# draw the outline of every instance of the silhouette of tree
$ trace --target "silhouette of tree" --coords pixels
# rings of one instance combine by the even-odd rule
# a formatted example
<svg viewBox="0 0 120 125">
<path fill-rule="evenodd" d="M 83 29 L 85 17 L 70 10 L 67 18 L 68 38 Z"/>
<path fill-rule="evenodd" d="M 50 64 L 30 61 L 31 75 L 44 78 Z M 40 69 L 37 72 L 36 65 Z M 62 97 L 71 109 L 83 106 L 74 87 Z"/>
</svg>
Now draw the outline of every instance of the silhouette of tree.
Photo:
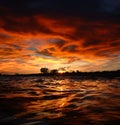
<svg viewBox="0 0 120 125">
<path fill-rule="evenodd" d="M 41 67 L 40 72 L 44 74 L 48 74 L 49 73 L 49 69 L 47 68 L 42 68 Z"/>
<path fill-rule="evenodd" d="M 51 69 L 51 74 L 57 74 L 58 72 L 58 70 L 57 69 L 53 69 L 52 71 Z"/>
</svg>

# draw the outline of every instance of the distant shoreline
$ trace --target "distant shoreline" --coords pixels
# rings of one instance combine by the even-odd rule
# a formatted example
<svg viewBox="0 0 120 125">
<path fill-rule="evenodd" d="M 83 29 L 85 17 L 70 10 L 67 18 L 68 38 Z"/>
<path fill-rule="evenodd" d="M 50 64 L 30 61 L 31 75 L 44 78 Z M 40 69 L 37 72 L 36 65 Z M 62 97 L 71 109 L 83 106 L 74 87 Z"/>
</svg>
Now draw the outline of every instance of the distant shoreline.
<svg viewBox="0 0 120 125">
<path fill-rule="evenodd" d="M 74 72 L 75 71 L 71 72 L 66 72 L 61 74 L 59 73 L 53 73 L 55 74 L 51 73 L 46 73 L 42 74 L 44 73 L 32 74 L 1 74 L 0 77 L 5 77 L 3 76 L 7 77 L 11 77 L 22 76 L 32 76 L 47 77 L 68 77 L 72 78 L 85 79 L 91 79 L 106 78 L 114 78 L 118 77 L 119 79 L 120 75 L 120 70 L 116 70 L 118 71 L 105 71 L 99 72 L 101 71 L 91 72 L 78 72 L 80 71 Z"/>
</svg>

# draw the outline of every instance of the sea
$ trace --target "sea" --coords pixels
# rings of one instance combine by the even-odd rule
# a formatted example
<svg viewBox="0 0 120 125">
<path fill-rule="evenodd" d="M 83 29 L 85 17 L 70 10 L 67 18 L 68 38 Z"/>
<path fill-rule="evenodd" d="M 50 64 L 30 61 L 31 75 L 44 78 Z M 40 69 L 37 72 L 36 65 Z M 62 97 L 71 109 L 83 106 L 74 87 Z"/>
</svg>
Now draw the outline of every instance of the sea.
<svg viewBox="0 0 120 125">
<path fill-rule="evenodd" d="M 107 78 L 86 79 L 82 79 L 78 77 L 64 76 L 7 76 L 0 76 L 0 125 L 120 125 L 120 77 L 116 77 L 111 79 Z"/>
</svg>

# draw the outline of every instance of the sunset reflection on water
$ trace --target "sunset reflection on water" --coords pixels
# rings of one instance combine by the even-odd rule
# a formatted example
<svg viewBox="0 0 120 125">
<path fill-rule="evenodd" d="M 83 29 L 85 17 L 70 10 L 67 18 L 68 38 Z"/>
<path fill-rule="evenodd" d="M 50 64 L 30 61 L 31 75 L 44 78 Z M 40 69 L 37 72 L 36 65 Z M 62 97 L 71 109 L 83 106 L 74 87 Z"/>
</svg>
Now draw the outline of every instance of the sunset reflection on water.
<svg viewBox="0 0 120 125">
<path fill-rule="evenodd" d="M 3 77 L 1 77 L 0 92 L 0 124 L 2 125 L 12 123 L 10 124 L 23 125 L 35 125 L 37 124 L 42 125 L 46 124 L 51 125 L 57 124 L 59 125 L 61 124 L 65 125 L 69 124 L 78 125 L 78 124 L 85 125 L 95 124 L 104 125 L 108 125 L 114 123 L 120 122 L 119 107 L 120 109 L 120 80 L 119 78 L 108 80 L 110 79 L 86 80 L 72 79 L 67 77 L 63 79 L 62 77 L 58 78 L 54 77 L 55 78 L 43 77 L 42 76 L 43 82 L 39 82 L 40 77 L 22 77 L 18 78 L 14 77 L 14 79 L 8 78 L 7 80 Z"/>
</svg>

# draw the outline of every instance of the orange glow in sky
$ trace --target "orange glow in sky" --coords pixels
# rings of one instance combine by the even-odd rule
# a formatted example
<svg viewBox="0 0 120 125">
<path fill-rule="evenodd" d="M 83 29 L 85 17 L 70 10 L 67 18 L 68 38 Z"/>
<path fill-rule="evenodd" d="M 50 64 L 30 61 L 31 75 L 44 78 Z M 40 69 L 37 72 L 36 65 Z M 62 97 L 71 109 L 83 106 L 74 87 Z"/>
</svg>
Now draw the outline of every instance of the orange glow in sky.
<svg viewBox="0 0 120 125">
<path fill-rule="evenodd" d="M 107 15 L 108 11 L 107 8 L 101 8 L 104 9 L 99 11 L 101 12 L 99 15 L 96 8 L 93 8 L 94 12 L 87 5 L 88 12 L 83 8 L 87 7 L 82 3 L 86 7 L 82 8 L 82 7 L 78 11 L 74 8 L 72 13 L 67 6 L 65 7 L 69 10 L 64 9 L 60 11 L 56 9 L 56 11 L 51 10 L 47 11 L 47 6 L 53 6 L 45 1 L 45 5 L 40 2 L 39 4 L 45 8 L 41 12 L 37 7 L 32 9 L 30 7 L 35 4 L 28 3 L 24 1 L 17 7 L 13 4 L 7 4 L 6 2 L 2 2 L 0 6 L 2 6 L 0 9 L 3 13 L 0 18 L 0 73 L 39 73 L 39 69 L 42 67 L 46 67 L 50 69 L 60 69 L 65 67 L 69 71 L 73 70 L 88 71 L 92 71 L 115 70 L 120 69 L 120 18 L 116 15 L 110 13 L 117 12 L 113 9 L 119 5 L 116 4 L 109 9 L 110 16 Z M 22 5 L 27 5 L 24 12 L 20 9 Z M 104 10 L 106 12 L 106 16 L 102 15 Z M 59 70 L 59 72 L 64 72 L 63 70 Z M 89 3 L 92 7 L 93 3 Z M 68 6 L 72 6 L 72 4 Z M 58 12 L 57 14 L 54 12 Z M 71 12 L 69 15 L 69 11 Z"/>
</svg>

